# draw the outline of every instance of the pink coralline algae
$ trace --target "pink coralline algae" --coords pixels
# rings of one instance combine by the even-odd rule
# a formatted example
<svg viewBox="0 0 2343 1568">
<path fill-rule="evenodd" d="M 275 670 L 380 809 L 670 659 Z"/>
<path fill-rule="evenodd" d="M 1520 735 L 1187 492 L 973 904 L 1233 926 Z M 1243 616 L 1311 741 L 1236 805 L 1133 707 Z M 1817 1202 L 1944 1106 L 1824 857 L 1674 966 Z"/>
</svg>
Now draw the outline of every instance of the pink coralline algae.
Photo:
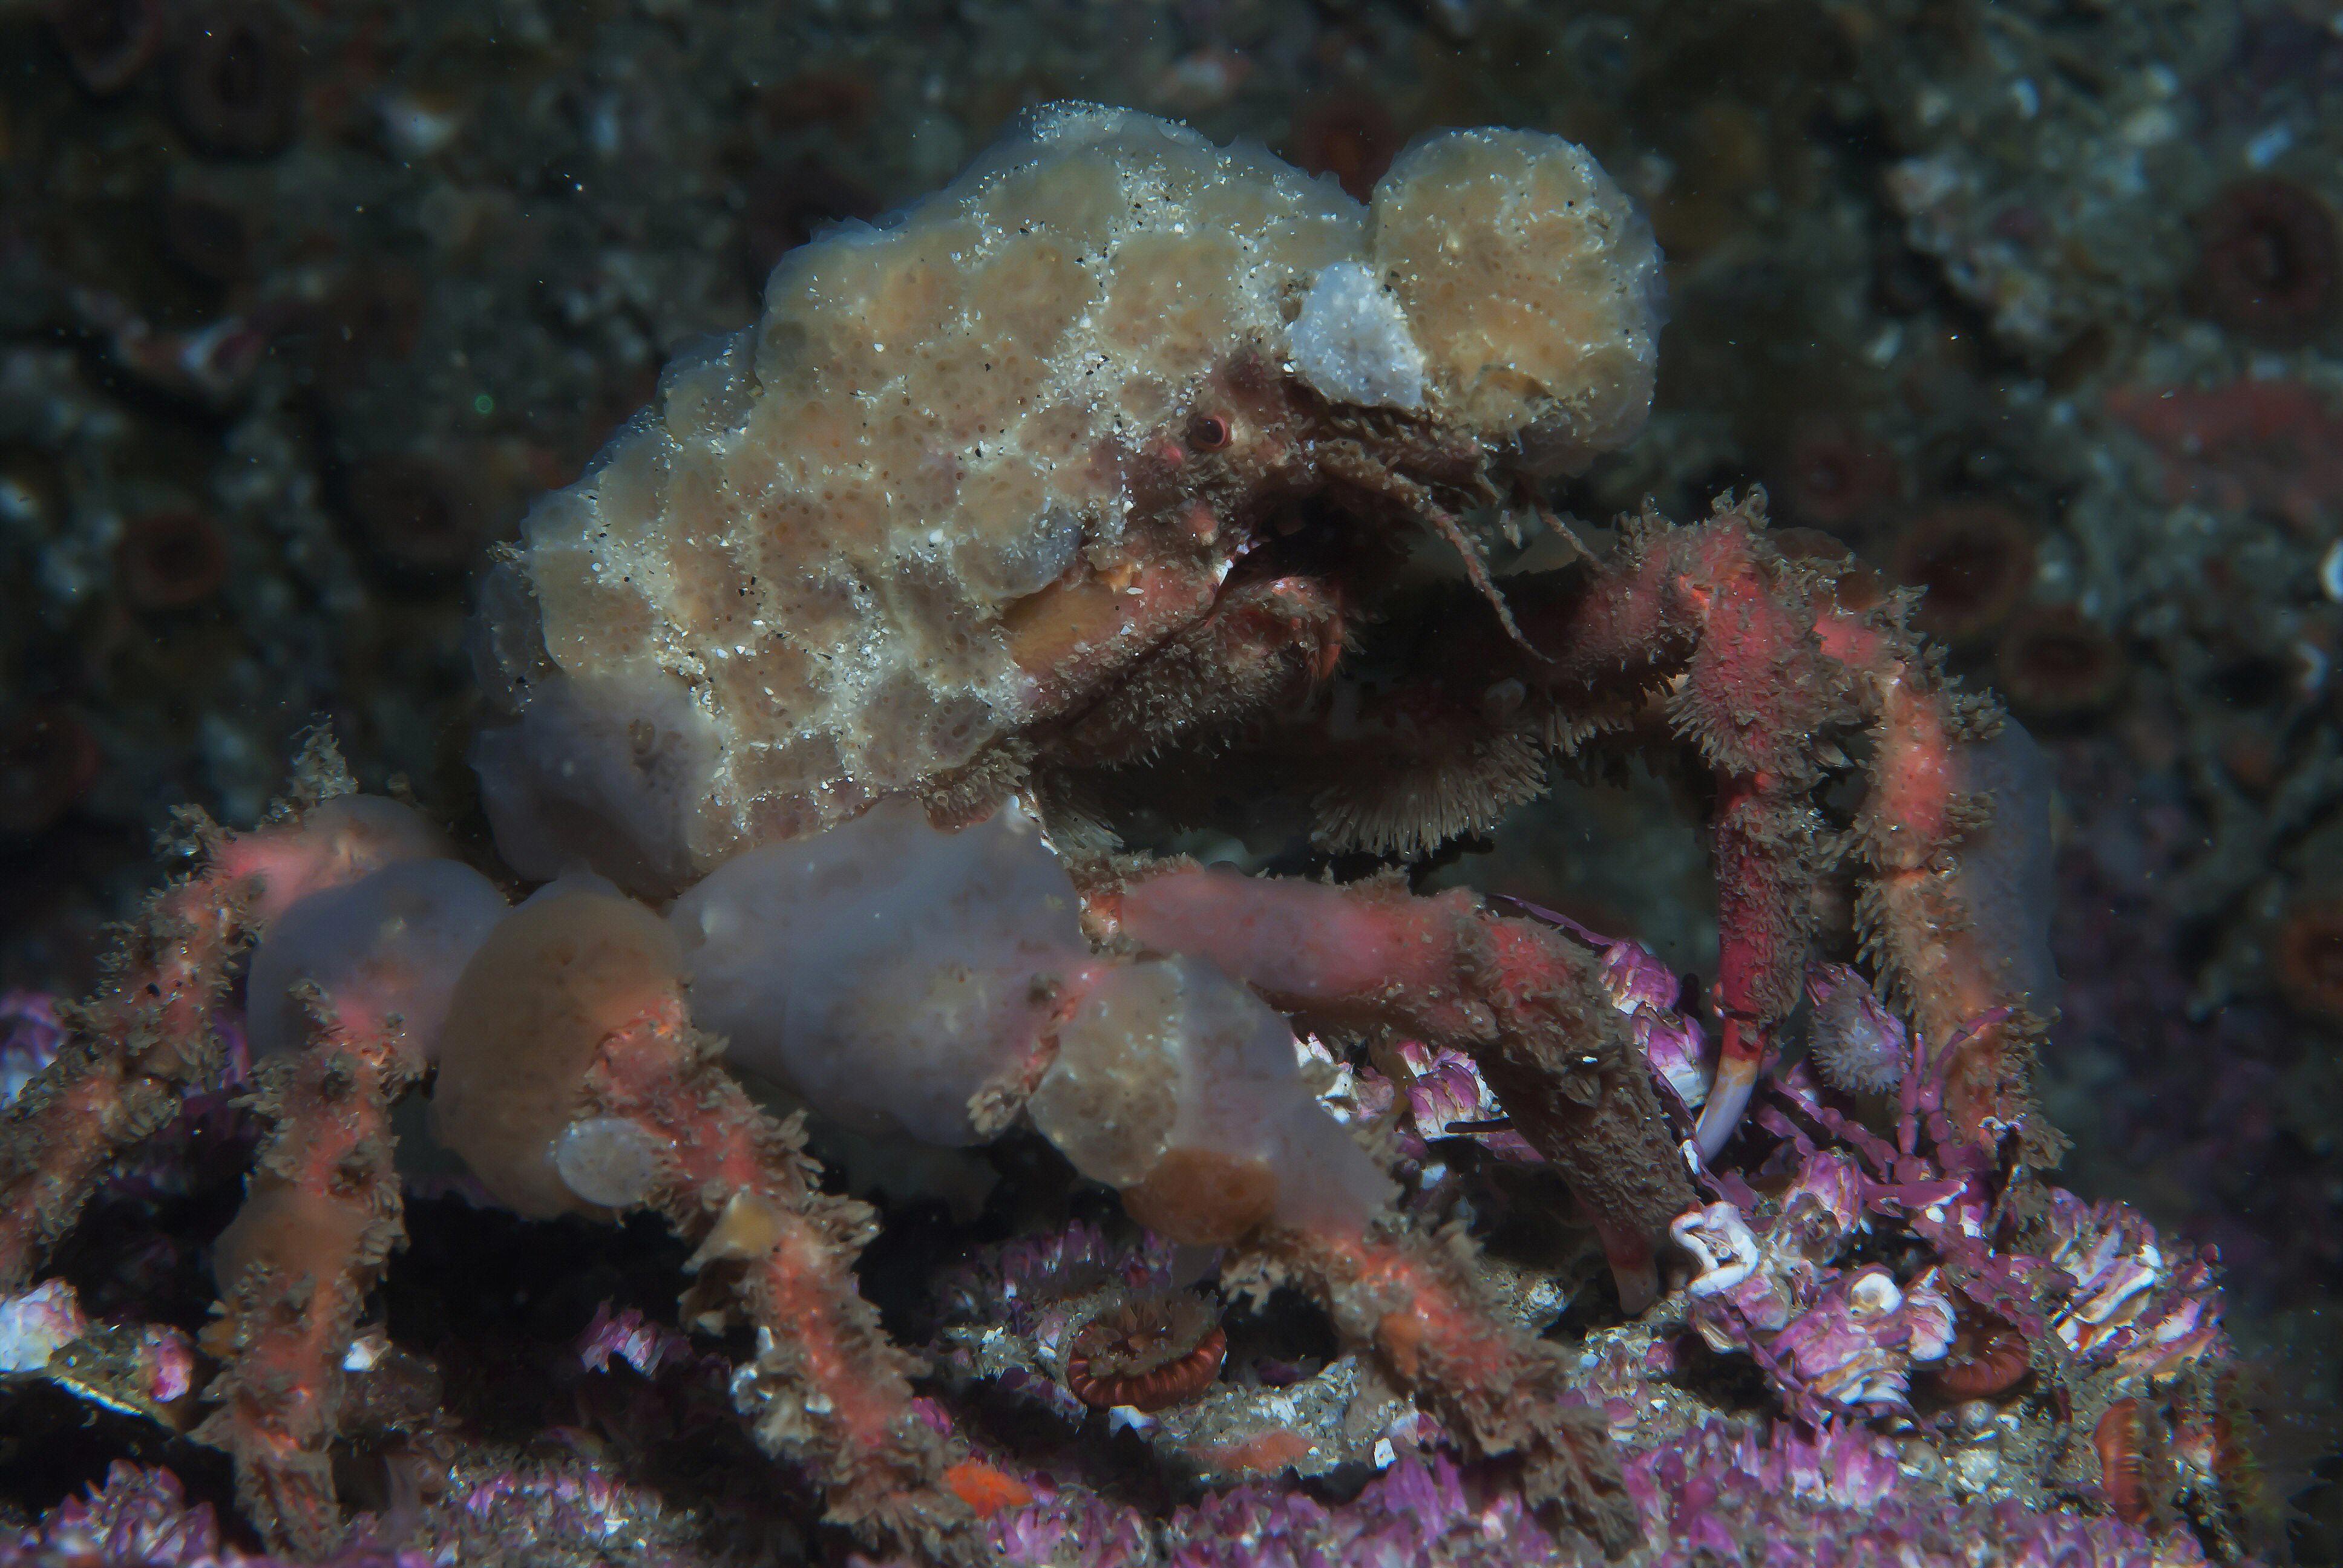
<svg viewBox="0 0 2343 1568">
<path fill-rule="evenodd" d="M 1655 1568 L 1715 1563 L 1758 1565 L 1897 1563 L 1906 1568 L 1966 1568 L 1983 1561 L 2015 1568 L 2174 1568 L 2205 1561 L 2190 1542 L 2151 1536 L 2112 1519 L 2040 1514 L 2013 1503 L 1956 1502 L 1912 1487 L 1889 1442 L 1859 1429 L 1809 1435 L 1785 1427 L 1768 1436 L 1741 1423 L 1718 1421 L 1627 1458 L 1625 1484 L 1658 1547 L 1644 1560 Z M 1437 1454 L 1403 1457 L 1347 1503 L 1260 1485 L 1241 1486 L 1159 1521 L 1042 1480 L 1031 1505 L 1006 1512 L 990 1525 L 991 1544 L 1015 1568 L 1325 1568 L 1359 1563 L 1388 1568 L 1573 1561 L 1491 1472 Z"/>
<path fill-rule="evenodd" d="M 614 1359 L 632 1367 L 639 1373 L 649 1378 L 665 1365 L 698 1360 L 698 1354 L 686 1338 L 667 1326 L 646 1321 L 641 1312 L 629 1308 L 614 1313 L 608 1301 L 600 1304 L 587 1330 L 579 1337 L 578 1351 L 579 1362 L 588 1372 L 606 1372 Z"/>
<path fill-rule="evenodd" d="M 1705 1102 L 1718 1067 L 1718 1047 L 1684 1011 L 1684 981 L 1647 948 L 1632 940 L 1605 937 L 1561 913 L 1517 900 L 1498 900 L 1567 932 L 1598 950 L 1603 982 L 1618 1011 L 1627 1018 L 1631 1035 L 1657 1076 L 1686 1111 L 1699 1111 Z"/>
<path fill-rule="evenodd" d="M 2220 1305 L 2210 1250 L 2167 1255 L 2152 1227 L 2122 1204 L 2090 1205 L 2055 1187 L 2041 1191 L 2040 1216 L 2025 1248 L 2006 1211 L 2005 1181 L 1967 1141 L 1946 1135 L 1940 1064 L 1926 1042 L 1911 1044 L 1899 1081 L 1897 1126 L 1892 1143 L 1831 1104 L 1831 1092 L 1799 1067 L 1775 1075 L 1755 1121 L 1782 1141 L 1749 1168 L 1775 1195 L 1765 1198 L 1735 1171 L 1712 1175 L 1718 1199 L 1679 1218 L 1672 1233 L 1699 1266 L 1686 1291 L 1685 1320 L 1715 1352 L 1748 1355 L 1763 1371 L 1786 1414 L 1818 1430 L 1860 1416 L 1909 1410 L 1915 1372 L 1950 1366 L 1949 1388 L 1982 1381 L 2005 1392 L 2014 1377 L 1980 1378 L 1948 1360 L 1963 1320 L 1987 1326 L 1976 1338 L 2006 1362 L 2023 1341 L 2113 1378 L 2167 1379 L 2221 1352 Z M 1876 1248 L 1903 1235 L 1922 1244 L 1922 1260 L 1896 1269 L 1850 1256 L 1860 1235 Z M 1825 999 L 1852 993 L 1866 1010 L 1879 1007 L 1859 978 L 1845 970 L 1819 980 Z"/>
<path fill-rule="evenodd" d="M 284 1558 L 246 1553 L 222 1543 L 213 1510 L 206 1504 L 187 1505 L 180 1482 L 169 1472 L 116 1462 L 103 1484 L 62 1503 L 35 1527 L 0 1537 L 0 1568 L 290 1568 Z M 421 1552 L 396 1552 L 360 1544 L 313 1563 L 313 1568 L 430 1568 L 431 1559 Z"/>
<path fill-rule="evenodd" d="M 1810 1154 L 1759 1239 L 1736 1204 L 1721 1201 L 1680 1218 L 1674 1234 L 1704 1265 L 1688 1288 L 1690 1321 L 1715 1350 L 1748 1352 L 1766 1370 L 1793 1413 L 1819 1425 L 1842 1408 L 1904 1406 L 1913 1366 L 1942 1359 L 1953 1337 L 1954 1309 L 1933 1268 L 1903 1283 L 1875 1263 L 1845 1272 L 1833 1267 L 1862 1212 L 1863 1181 L 1851 1158 L 1835 1151 Z"/>
<path fill-rule="evenodd" d="M 1831 1432 L 1814 1439 L 1782 1429 L 1767 1439 L 1721 1422 L 1629 1462 L 1630 1486 L 1668 1546 L 1653 1559 L 1656 1564 L 1735 1563 L 1756 1567 L 1893 1563 L 1907 1568 L 1953 1568 L 1985 1562 L 2013 1568 L 2152 1568 L 2203 1562 L 2202 1553 L 2186 1538 L 2157 1540 L 2112 1520 L 2039 1513 L 2015 1503 L 1957 1502 L 1921 1492 L 1906 1482 L 1895 1452 L 1884 1440 L 1862 1432 Z"/>
</svg>

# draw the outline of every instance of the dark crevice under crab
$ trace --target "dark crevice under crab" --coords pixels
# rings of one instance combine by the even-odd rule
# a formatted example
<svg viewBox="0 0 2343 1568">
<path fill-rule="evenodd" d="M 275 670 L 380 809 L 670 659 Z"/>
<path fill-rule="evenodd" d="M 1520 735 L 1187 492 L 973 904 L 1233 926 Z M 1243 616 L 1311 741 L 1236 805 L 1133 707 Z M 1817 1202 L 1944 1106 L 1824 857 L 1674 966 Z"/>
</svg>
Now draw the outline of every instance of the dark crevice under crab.
<svg viewBox="0 0 2343 1568">
<path fill-rule="evenodd" d="M 2023 769 L 1990 704 L 1952 692 L 1892 596 L 1850 561 L 1788 557 L 1770 540 L 1755 495 L 1689 528 L 1629 518 L 1610 550 L 1496 583 L 1462 518 L 1534 500 L 1532 461 L 1589 445 L 1594 398 L 1517 376 L 1523 418 L 1493 418 L 1453 377 L 1463 341 L 1493 355 L 1487 324 L 1443 337 L 1437 279 L 1452 255 L 1403 256 L 1412 198 L 1554 179 L 1562 144 L 1481 134 L 1432 146 L 1379 192 L 1371 251 L 1412 307 L 1427 391 L 1346 400 L 1251 328 L 1210 352 L 1147 422 L 1096 421 L 1062 455 L 1116 510 L 986 612 L 920 566 L 891 584 L 833 537 L 852 568 L 785 580 L 771 565 L 792 516 L 838 528 L 851 496 L 808 510 L 725 469 L 794 375 L 816 390 L 846 362 L 803 330 L 694 360 L 582 487 L 550 502 L 487 588 L 484 673 L 505 720 L 483 743 L 489 809 L 514 869 L 540 879 L 546 834 L 639 891 L 665 896 L 762 839 L 811 841 L 890 794 L 919 799 L 940 824 L 977 822 L 1021 792 L 1067 853 L 1096 947 L 1034 993 L 1034 1049 L 969 1108 L 980 1132 L 1013 1121 L 1086 1005 L 1159 955 L 1208 961 L 1291 1018 L 1329 1029 L 1406 1035 L 1469 1054 L 1599 1234 L 1630 1312 L 1658 1294 L 1672 1221 L 1698 1205 L 1694 1169 L 1728 1140 L 1806 974 L 1818 876 L 1850 867 L 1865 951 L 1926 1042 L 1953 1052 L 1947 1111 L 1968 1137 L 2033 1161 L 2056 1141 L 2029 1111 L 2024 1070 L 2048 998 L 2022 924 L 1996 918 L 2032 828 L 1992 805 Z M 912 1407 L 914 1362 L 887 1342 L 851 1272 L 874 1216 L 814 1184 L 799 1131 L 759 1111 L 719 1060 L 633 901 L 606 889 L 551 908 L 602 911 L 517 961 L 573 967 L 529 1031 L 555 1041 L 557 1122 L 644 1154 L 639 1176 L 581 1208 L 652 1207 L 699 1248 L 688 1320 L 743 1317 L 760 1337 L 733 1391 L 769 1450 L 799 1459 L 824 1486 L 831 1516 L 870 1546 L 966 1561 L 984 1554 L 959 1445 Z M 1210 823 L 1224 793 L 1279 795 L 1307 809 L 1321 849 L 1403 863 L 1537 795 L 1548 769 L 1665 735 L 1709 779 L 1719 900 L 1721 1057 L 1688 1150 L 1589 943 L 1459 891 L 1419 898 L 1394 874 L 1335 882 L 1258 877 L 1114 852 L 1130 822 Z M 314 1553 L 341 1533 L 328 1471 L 345 1353 L 367 1291 L 401 1236 L 389 1110 L 427 1070 L 394 1014 L 354 1020 L 315 995 L 307 1045 L 261 1068 L 256 1104 L 274 1125 L 222 1282 L 220 1409 L 205 1431 L 236 1456 L 244 1502 L 271 1536 Z M 0 1166 L 0 1286 L 29 1281 L 110 1160 L 218 1070 L 209 1029 L 242 948 L 312 888 L 353 881 L 376 864 L 333 815 L 347 781 L 321 751 L 272 822 L 246 836 L 199 828 L 200 869 L 156 898 L 65 1051 L 9 1112 Z M 1529 1499 L 1615 1554 L 1640 1531 L 1598 1413 L 1571 1402 L 1560 1353 L 1495 1316 L 1458 1241 L 1385 1215 L 1362 1223 L 1294 1224 L 1267 1198 L 1235 1189 L 1198 1238 L 1232 1244 L 1228 1269 L 1299 1283 L 1475 1451 L 1518 1458 Z M 808 654 L 824 616 L 926 646 L 916 679 L 827 687 L 854 638 Z M 1163 149 L 1094 113 L 1049 134 L 1123 177 Z M 828 717 L 783 744 L 743 742 L 758 705 L 793 678 Z M 1522 226 L 1518 187 L 1479 237 L 1543 267 L 1562 243 Z M 1463 556 L 1463 586 L 1411 583 L 1410 551 L 1428 535 Z M 989 202 L 1041 157 L 971 176 L 947 198 Z M 1320 285 L 1271 294 L 1298 332 L 1339 265 L 1318 256 Z M 629 645 L 685 646 L 679 626 L 735 642 L 659 664 Z M 874 739 L 880 702 L 919 716 L 915 745 Z M 985 680 L 998 698 L 972 737 L 950 704 Z M 659 525 L 613 543 L 615 508 L 639 501 Z M 1161 1194 L 1127 1186 L 1133 1213 L 1157 1218 Z M 638 625 L 641 604 L 680 618 L 658 636 Z M 911 246 L 917 215 L 881 245 Z"/>
</svg>

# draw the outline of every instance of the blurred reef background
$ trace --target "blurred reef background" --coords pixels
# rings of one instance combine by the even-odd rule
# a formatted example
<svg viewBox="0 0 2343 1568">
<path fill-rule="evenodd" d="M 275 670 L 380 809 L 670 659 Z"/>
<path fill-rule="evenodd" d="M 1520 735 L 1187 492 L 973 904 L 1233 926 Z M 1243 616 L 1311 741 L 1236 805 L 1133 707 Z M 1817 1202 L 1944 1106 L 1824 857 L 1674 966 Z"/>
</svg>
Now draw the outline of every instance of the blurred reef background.
<svg viewBox="0 0 2343 1568">
<path fill-rule="evenodd" d="M 1927 596 L 1920 618 L 1972 682 L 1996 688 L 2056 759 L 2062 795 L 2054 940 L 2067 993 L 2044 1084 L 2049 1116 L 2076 1140 L 2061 1180 L 2221 1251 L 2234 1336 L 2316 1406 L 2337 1401 L 2343 1241 L 2343 11 L 2308 0 L 1622 0 L 1601 5 L 1507 0 L 830 0 L 786 4 L 0 0 L 0 990 L 85 990 L 102 940 L 155 878 L 151 842 L 181 801 L 247 823 L 278 786 L 297 731 L 325 719 L 368 789 L 401 777 L 436 816 L 467 819 L 470 676 L 460 642 L 470 569 L 540 490 L 569 483 L 682 344 L 751 319 L 773 261 L 832 222 L 872 217 L 945 182 L 1022 106 L 1067 96 L 1125 105 L 1265 145 L 1363 196 L 1396 152 L 1428 127 L 1503 123 L 1583 141 L 1647 210 L 1668 260 L 1669 317 L 1651 427 L 1556 498 L 1592 525 L 1642 504 L 1695 518 L 1720 491 L 1764 484 L 1778 527 L 1822 531 Z M 1643 937 L 1682 970 L 1714 972 L 1714 897 L 1685 802 L 1640 773 L 1625 789 L 1566 786 L 1433 872 Z M 2306 1494 L 2298 1551 L 2332 1561 L 2343 1514 L 2330 1485 Z"/>
</svg>

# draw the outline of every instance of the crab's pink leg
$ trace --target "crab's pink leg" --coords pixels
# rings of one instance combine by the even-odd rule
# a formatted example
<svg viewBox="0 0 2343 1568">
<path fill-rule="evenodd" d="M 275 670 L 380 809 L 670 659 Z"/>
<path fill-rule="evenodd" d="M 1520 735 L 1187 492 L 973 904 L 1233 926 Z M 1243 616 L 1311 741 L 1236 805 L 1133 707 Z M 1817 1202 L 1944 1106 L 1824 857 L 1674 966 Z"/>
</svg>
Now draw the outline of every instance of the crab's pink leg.
<svg viewBox="0 0 2343 1568">
<path fill-rule="evenodd" d="M 2026 1115 L 2023 1042 L 2031 1014 L 1996 934 L 1974 917 L 1960 865 L 1960 839 L 1976 823 L 1969 717 L 1934 679 L 1913 638 L 1893 627 L 1834 608 L 1816 625 L 1823 646 L 1869 685 L 1878 717 L 1871 787 L 1856 822 L 1857 844 L 1870 869 L 1859 911 L 1897 996 L 1910 1008 L 1921 1037 L 1946 1052 L 1946 1108 L 1972 1137 L 1990 1139 L 1988 1123 L 2016 1124 Z"/>
<path fill-rule="evenodd" d="M 277 822 L 246 834 L 226 834 L 199 810 L 181 810 L 176 832 L 203 857 L 196 873 L 158 890 L 121 932 L 97 993 L 64 1013 L 73 1037 L 0 1118 L 0 1292 L 22 1289 L 75 1220 L 116 1151 L 158 1130 L 176 1114 L 184 1091 L 217 1077 L 222 1054 L 210 1023 L 238 955 L 278 910 L 288 888 L 313 886 L 337 849 L 301 833 L 298 812 L 353 787 L 331 742 L 319 734 L 305 748 Z"/>
<path fill-rule="evenodd" d="M 216 1244 L 222 1315 L 204 1335 L 205 1347 L 228 1364 L 206 1394 L 221 1405 L 194 1434 L 229 1452 L 236 1462 L 239 1502 L 266 1537 L 309 1557 L 326 1553 L 342 1534 L 327 1448 L 337 1434 L 347 1356 L 364 1302 L 384 1261 L 405 1239 L 388 1113 L 396 1101 L 420 1078 L 425 1066 L 395 1026 L 356 1036 L 319 1024 L 304 1051 L 269 1060 L 259 1070 L 256 1108 L 274 1122 L 236 1219 Z"/>
<path fill-rule="evenodd" d="M 1702 1158 L 1713 1161 L 1739 1124 L 1765 1063 L 1771 1025 L 1788 1010 L 1780 996 L 1783 976 L 1804 973 L 1809 918 L 1802 906 L 1806 890 L 1802 879 L 1785 875 L 1785 840 L 1795 836 L 1804 809 L 1772 775 L 1761 772 L 1727 778 L 1720 788 L 1714 822 L 1721 949 L 1715 1000 L 1723 1029 L 1718 1070 L 1694 1131 Z"/>
<path fill-rule="evenodd" d="M 718 1062 L 715 1043 L 694 1034 L 678 1004 L 665 1001 L 602 1041 L 587 1081 L 597 1111 L 630 1122 L 668 1156 L 646 1202 L 700 1247 L 693 1264 L 730 1286 L 759 1331 L 758 1358 L 734 1386 L 763 1448 L 807 1462 L 824 1486 L 829 1515 L 874 1548 L 953 1562 L 975 1562 L 984 1555 L 970 1508 L 949 1487 L 949 1444 L 913 1408 L 910 1379 L 918 1363 L 890 1342 L 857 1284 L 852 1262 L 877 1229 L 868 1205 L 820 1191 L 797 1121 L 779 1124 L 758 1109 Z"/>
<path fill-rule="evenodd" d="M 1627 1310 L 1639 1311 L 1657 1294 L 1652 1244 L 1694 1200 L 1688 1174 L 1672 1141 L 1647 1067 L 1626 1034 L 1591 954 L 1564 935 L 1534 921 L 1496 917 L 1464 891 L 1417 898 L 1395 879 L 1337 887 L 1292 879 L 1256 879 L 1170 861 L 1088 894 L 1091 919 L 1153 950 L 1209 959 L 1288 1012 L 1332 1024 L 1399 1028 L 1474 1056 L 1521 1133 L 1551 1161 L 1598 1227 Z"/>
<path fill-rule="evenodd" d="M 156 894 L 122 935 L 106 982 L 96 995 L 67 1013 L 74 1037 L 10 1107 L 0 1127 L 0 1290 L 18 1290 L 30 1280 L 53 1245 L 72 1225 L 115 1151 L 156 1131 L 176 1114 L 184 1089 L 216 1075 L 221 1056 L 209 1022 L 245 939 L 251 885 L 239 864 L 216 864 Z"/>
<path fill-rule="evenodd" d="M 1334 1236 L 1286 1232 L 1269 1235 L 1259 1245 L 1276 1272 L 1301 1280 L 1324 1302 L 1346 1336 L 1374 1346 L 1385 1364 L 1483 1454 L 1518 1459 L 1523 1492 L 1533 1506 L 1552 1510 L 1615 1558 L 1641 1541 L 1642 1524 L 1599 1409 L 1565 1402 L 1570 1383 L 1554 1350 L 1501 1320 L 1482 1297 L 1466 1268 L 1439 1241 L 1411 1233 Z"/>
</svg>

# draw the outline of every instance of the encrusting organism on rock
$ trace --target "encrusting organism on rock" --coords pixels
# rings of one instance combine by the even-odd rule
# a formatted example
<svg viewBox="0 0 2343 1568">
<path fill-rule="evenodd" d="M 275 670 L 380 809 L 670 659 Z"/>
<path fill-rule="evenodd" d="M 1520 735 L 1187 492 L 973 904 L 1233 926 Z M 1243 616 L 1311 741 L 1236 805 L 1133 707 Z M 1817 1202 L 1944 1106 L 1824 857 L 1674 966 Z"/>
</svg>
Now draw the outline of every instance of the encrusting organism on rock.
<svg viewBox="0 0 2343 1568">
<path fill-rule="evenodd" d="M 768 1079 L 858 1136 L 966 1147 L 1027 1125 L 1166 1242 L 1217 1262 L 1224 1295 L 1292 1287 L 1472 1457 L 1506 1462 L 1539 1519 L 1621 1554 L 1648 1523 L 1583 1366 L 1507 1310 L 1463 1232 L 1417 1214 L 1377 1132 L 1328 1113 L 1295 1031 L 1394 1042 L 1398 1059 L 1468 1064 L 1597 1237 L 1628 1314 L 1690 1277 L 1702 1333 L 1766 1356 L 1796 1420 L 1890 1407 L 1956 1338 L 1956 1295 L 2031 1334 L 2045 1322 L 1982 1226 L 2002 1179 L 2056 1147 L 2028 1100 L 2026 1066 L 2056 1004 L 2044 937 L 2045 764 L 2020 728 L 1946 680 L 1901 596 L 1848 560 L 1785 556 L 1755 493 L 1686 528 L 1645 513 L 1562 569 L 1498 579 L 1480 541 L 1484 523 L 1541 510 L 1534 481 L 1624 443 L 1644 420 L 1653 377 L 1659 259 L 1642 219 L 1583 149 L 1528 132 L 1446 132 L 1400 156 L 1364 205 L 1269 157 L 1125 111 L 1057 105 L 885 226 L 850 226 L 783 257 L 757 325 L 669 366 L 657 398 L 575 487 L 545 498 L 482 585 L 474 649 L 490 715 L 473 753 L 499 857 L 536 890 L 516 905 L 406 807 L 354 793 L 322 745 L 271 821 L 247 835 L 192 825 L 197 869 L 157 897 L 65 1049 L 9 1112 L 0 1161 L 0 1287 L 28 1282 L 109 1160 L 218 1072 L 211 1026 L 243 948 L 266 1144 L 219 1260 L 218 1407 L 202 1432 L 235 1455 L 244 1504 L 269 1537 L 316 1552 L 341 1533 L 328 1457 L 357 1317 L 402 1231 L 390 1111 L 428 1077 L 433 1130 L 499 1202 L 529 1219 L 654 1211 L 693 1247 L 684 1325 L 755 1333 L 729 1392 L 765 1452 L 792 1461 L 864 1549 L 972 1562 L 1032 1494 L 914 1394 L 921 1364 L 890 1342 L 854 1274 L 876 1213 L 821 1186 L 799 1121 L 769 1114 L 734 1075 Z M 1714 1052 L 1678 981 L 1642 951 L 1526 907 L 1412 891 L 1399 866 L 1543 790 L 1547 769 L 1640 744 L 1678 752 L 1707 792 L 1722 934 Z M 1307 810 L 1321 851 L 1379 858 L 1384 871 L 1337 884 L 1121 852 L 1138 804 L 1177 822 L 1209 820 L 1214 772 Z M 1159 1337 L 1134 1301 L 1081 1331 L 1060 1367 L 1083 1399 L 1136 1405 L 1202 1392 L 1226 1347 L 1172 1306 Z M 1852 866 L 1865 968 L 1827 970 L 1825 1087 L 1768 1069 L 1808 980 L 1815 880 L 1835 861 Z M 1909 1228 L 1940 1261 L 1911 1275 L 1835 1262 L 1861 1204 Z M 1765 1228 L 1729 1145 L 1795 1147 L 1813 1200 Z M 1900 1096 L 1898 1146 L 1827 1101 L 1831 1087 Z"/>
</svg>

